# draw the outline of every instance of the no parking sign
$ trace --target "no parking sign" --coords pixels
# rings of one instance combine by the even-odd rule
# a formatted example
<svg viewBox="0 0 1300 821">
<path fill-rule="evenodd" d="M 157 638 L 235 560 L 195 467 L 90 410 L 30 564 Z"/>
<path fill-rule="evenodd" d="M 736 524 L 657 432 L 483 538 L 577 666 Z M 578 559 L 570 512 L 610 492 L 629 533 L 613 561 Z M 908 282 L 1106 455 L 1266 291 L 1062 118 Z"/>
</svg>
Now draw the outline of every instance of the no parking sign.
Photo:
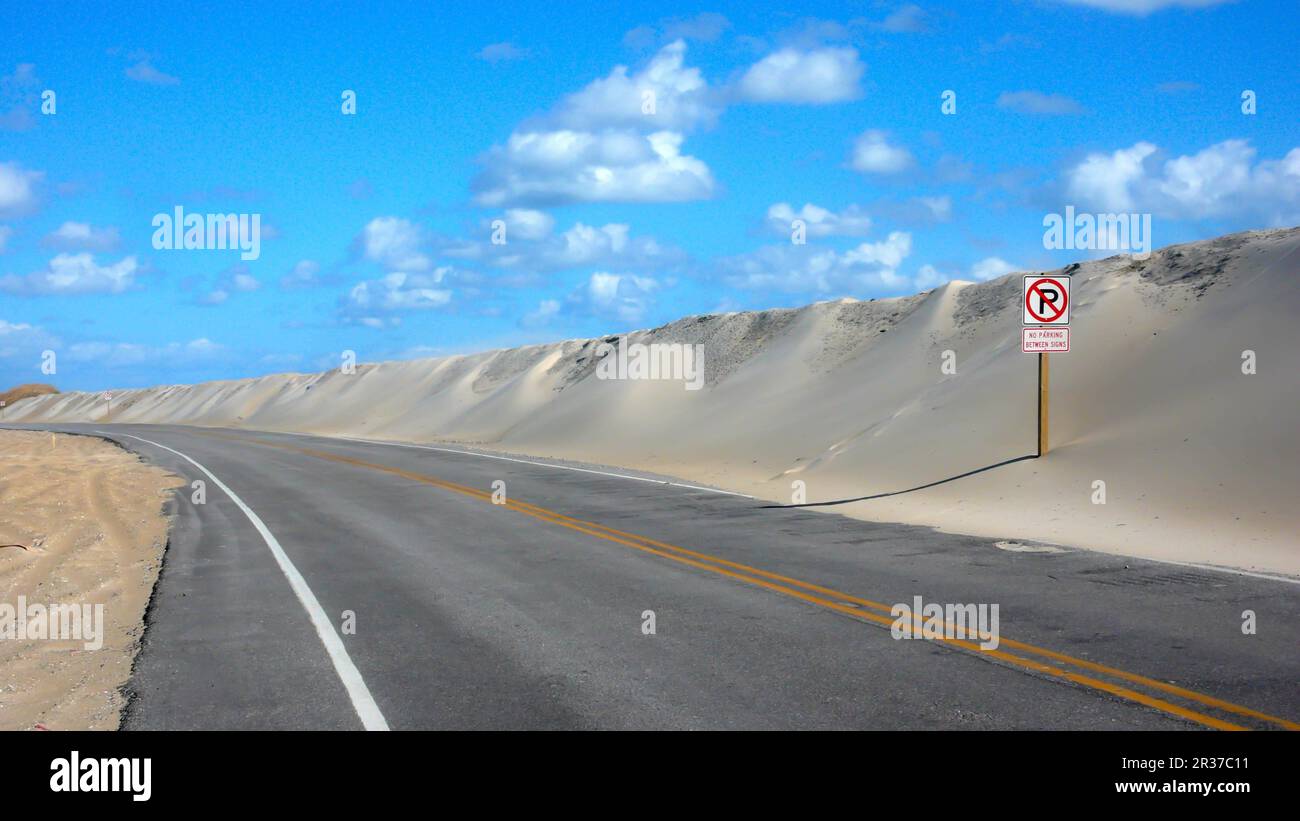
<svg viewBox="0 0 1300 821">
<path fill-rule="evenodd" d="M 1025 275 L 1024 279 L 1023 324 L 1027 326 L 1039 326 L 1050 325 L 1061 326 L 1069 324 L 1070 293 L 1070 276 L 1047 276 Z"/>
</svg>

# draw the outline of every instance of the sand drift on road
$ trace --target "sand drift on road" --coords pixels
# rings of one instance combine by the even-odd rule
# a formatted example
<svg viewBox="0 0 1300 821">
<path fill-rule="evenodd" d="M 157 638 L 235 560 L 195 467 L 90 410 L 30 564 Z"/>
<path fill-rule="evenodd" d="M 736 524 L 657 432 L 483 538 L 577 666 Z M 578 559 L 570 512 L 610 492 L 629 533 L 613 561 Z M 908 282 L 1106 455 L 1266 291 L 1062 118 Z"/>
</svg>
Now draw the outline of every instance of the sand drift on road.
<svg viewBox="0 0 1300 821">
<path fill-rule="evenodd" d="M 888 492 L 928 483 L 1035 452 L 1037 367 L 1033 356 L 1020 352 L 1021 274 L 979 283 L 955 282 L 915 296 L 867 301 L 838 300 L 798 308 L 698 316 L 626 335 L 628 344 L 691 344 L 703 351 L 703 389 L 690 391 L 678 380 L 597 379 L 598 347 L 617 338 L 569 341 L 433 359 L 360 365 L 355 369 L 114 392 L 111 415 L 99 394 L 75 393 L 25 399 L 10 408 L 9 422 L 115 422 L 223 426 L 410 441 L 470 443 L 502 451 L 642 469 L 789 503 L 800 481 L 809 503 Z M 832 508 L 850 516 L 927 525 L 999 539 L 1032 540 L 1140 556 L 1300 575 L 1299 461 L 1300 349 L 1300 228 L 1244 233 L 1156 251 L 1147 261 L 1121 256 L 1068 266 L 1056 273 L 1072 277 L 1072 351 L 1052 356 L 1052 453 L 917 492 Z"/>
</svg>

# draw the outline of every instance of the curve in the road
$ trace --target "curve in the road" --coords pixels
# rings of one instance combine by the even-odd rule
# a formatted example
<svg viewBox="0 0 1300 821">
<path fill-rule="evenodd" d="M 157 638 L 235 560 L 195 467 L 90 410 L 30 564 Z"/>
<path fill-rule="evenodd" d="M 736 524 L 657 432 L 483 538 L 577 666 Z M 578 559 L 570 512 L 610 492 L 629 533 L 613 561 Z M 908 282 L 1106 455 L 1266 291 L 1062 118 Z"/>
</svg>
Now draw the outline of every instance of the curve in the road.
<svg viewBox="0 0 1300 821">
<path fill-rule="evenodd" d="M 212 481 L 244 514 L 265 542 L 296 596 L 306 611 L 365 729 L 382 731 L 390 729 L 364 680 L 312 590 L 265 523 L 241 498 L 206 467 L 188 455 L 167 446 L 135 435 L 122 433 L 122 435 L 165 450 L 191 463 Z"/>
<path fill-rule="evenodd" d="M 546 522 L 763 588 L 847 615 L 859 620 L 889 626 L 895 622 L 894 617 L 866 611 L 862 607 L 889 613 L 891 606 L 765 570 L 572 517 L 513 498 L 506 502 L 505 507 Z M 1131 701 L 1204 726 L 1224 730 L 1243 730 L 1249 728 L 1126 687 L 1001 650 L 985 649 L 967 640 L 936 636 L 935 641 L 1030 672 L 1070 682 Z M 1001 643 L 1022 652 L 1151 688 L 1198 704 L 1290 730 L 1300 730 L 1298 723 L 1205 694 L 1147 677 L 1003 637 Z M 206 431 L 194 431 L 199 435 L 272 448 L 346 465 L 381 472 L 477 498 L 492 504 L 492 493 L 424 474 L 324 451 Z"/>
</svg>

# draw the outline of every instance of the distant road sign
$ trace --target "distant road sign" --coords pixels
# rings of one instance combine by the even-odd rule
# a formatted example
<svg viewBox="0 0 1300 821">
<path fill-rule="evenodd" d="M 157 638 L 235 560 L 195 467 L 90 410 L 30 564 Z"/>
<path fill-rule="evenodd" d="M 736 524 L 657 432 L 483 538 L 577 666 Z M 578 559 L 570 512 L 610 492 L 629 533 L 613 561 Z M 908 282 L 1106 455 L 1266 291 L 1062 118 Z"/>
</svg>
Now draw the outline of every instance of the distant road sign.
<svg viewBox="0 0 1300 821">
<path fill-rule="evenodd" d="M 106 401 L 111 401 L 112 396 L 110 392 L 103 392 L 100 397 Z"/>
<path fill-rule="evenodd" d="M 1022 352 L 1033 353 L 1070 352 L 1070 327 L 1027 327 L 1022 329 Z"/>
<path fill-rule="evenodd" d="M 1023 325 L 1069 325 L 1070 292 L 1070 278 L 1065 276 L 1040 276 L 1028 275 L 1024 278 Z"/>
</svg>

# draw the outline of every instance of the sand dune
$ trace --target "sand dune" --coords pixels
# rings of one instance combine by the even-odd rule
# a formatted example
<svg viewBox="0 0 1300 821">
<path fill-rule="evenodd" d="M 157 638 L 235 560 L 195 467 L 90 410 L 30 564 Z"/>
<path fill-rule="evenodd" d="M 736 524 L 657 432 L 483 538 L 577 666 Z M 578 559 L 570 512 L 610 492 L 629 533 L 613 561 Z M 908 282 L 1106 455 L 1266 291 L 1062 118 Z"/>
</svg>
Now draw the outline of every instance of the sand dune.
<svg viewBox="0 0 1300 821">
<path fill-rule="evenodd" d="M 597 340 L 577 340 L 446 358 L 359 366 L 356 373 L 298 374 L 114 392 L 112 421 L 231 426 L 424 441 L 458 441 L 508 451 L 648 469 L 789 502 L 794 480 L 806 482 L 808 502 L 905 489 L 1035 451 L 1035 357 L 1019 352 L 1021 281 L 1014 274 L 984 283 L 955 282 L 917 296 L 869 301 L 842 300 L 793 309 L 693 317 L 628 336 L 631 342 L 695 343 L 704 347 L 705 389 L 687 392 L 681 383 L 595 379 Z M 1157 251 L 1147 262 L 1117 257 L 1069 266 L 1060 272 L 1073 277 L 1072 352 L 1052 356 L 1052 451 L 1045 459 L 1025 461 L 916 493 L 830 509 L 860 517 L 923 524 L 1000 539 L 1036 540 L 1142 556 L 1300 575 L 1300 431 L 1295 410 L 1300 404 L 1300 228 L 1243 233 Z M 96 394 L 68 393 L 21 400 L 8 416 L 22 421 L 104 421 L 107 406 Z M 945 349 L 956 354 L 956 374 L 940 372 Z M 1244 374 L 1242 355 L 1254 350 L 1259 372 Z M 1095 481 L 1105 482 L 1106 504 L 1094 504 Z"/>
</svg>

